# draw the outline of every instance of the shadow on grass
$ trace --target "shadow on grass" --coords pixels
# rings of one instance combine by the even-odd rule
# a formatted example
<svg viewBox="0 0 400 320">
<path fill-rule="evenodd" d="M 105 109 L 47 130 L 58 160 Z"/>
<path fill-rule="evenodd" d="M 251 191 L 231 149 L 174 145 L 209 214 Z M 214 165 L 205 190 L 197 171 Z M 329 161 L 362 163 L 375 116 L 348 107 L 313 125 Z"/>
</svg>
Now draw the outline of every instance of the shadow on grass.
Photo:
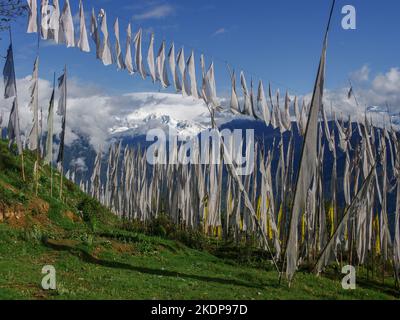
<svg viewBox="0 0 400 320">
<path fill-rule="evenodd" d="M 357 286 L 359 286 L 364 289 L 376 290 L 377 291 L 391 296 L 398 299 L 400 298 L 400 291 L 398 291 L 395 287 L 390 285 L 391 284 L 384 284 L 375 279 L 367 279 L 364 277 L 357 277 Z M 335 273 L 332 271 L 330 272 L 324 273 L 324 277 L 335 281 L 341 281 L 343 275 Z"/>
<path fill-rule="evenodd" d="M 122 235 L 109 233 L 105 232 L 100 232 L 102 233 L 96 233 L 97 236 L 104 238 L 111 239 L 119 241 L 126 241 L 134 243 L 138 243 L 138 242 L 142 241 L 139 236 L 135 235 Z M 178 253 L 178 250 L 167 244 L 163 243 L 155 243 L 158 245 L 175 254 Z"/>
<path fill-rule="evenodd" d="M 380 283 L 375 280 L 358 279 L 357 282 L 361 287 L 376 290 L 392 296 L 398 299 L 400 298 L 400 292 L 393 287 L 394 288 L 389 287 L 389 285 L 386 285 L 382 283 Z"/>
<path fill-rule="evenodd" d="M 186 274 L 178 272 L 165 270 L 155 269 L 130 265 L 130 264 L 113 261 L 109 261 L 96 258 L 90 254 L 84 249 L 66 244 L 60 243 L 56 243 L 50 240 L 43 240 L 43 244 L 49 248 L 58 251 L 66 251 L 76 256 L 85 262 L 109 268 L 117 269 L 121 269 L 133 271 L 151 275 L 178 278 L 176 277 L 206 282 L 212 282 L 225 285 L 231 285 L 251 288 L 260 289 L 265 289 L 265 286 L 250 283 L 243 281 L 232 279 L 226 279 L 196 275 Z M 276 285 L 269 285 L 269 287 L 278 287 L 278 280 Z"/>
</svg>

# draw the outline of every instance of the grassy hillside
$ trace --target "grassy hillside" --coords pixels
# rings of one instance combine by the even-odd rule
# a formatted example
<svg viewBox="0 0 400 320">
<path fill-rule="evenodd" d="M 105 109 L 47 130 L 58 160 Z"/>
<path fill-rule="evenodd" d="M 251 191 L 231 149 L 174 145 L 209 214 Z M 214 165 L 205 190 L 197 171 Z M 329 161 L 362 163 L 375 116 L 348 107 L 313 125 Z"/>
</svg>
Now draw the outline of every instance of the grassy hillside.
<svg viewBox="0 0 400 320">
<path fill-rule="evenodd" d="M 10 154 L 4 141 L 0 141 L 0 299 L 320 299 L 393 299 L 397 297 L 389 276 L 384 285 L 381 278 L 367 281 L 363 276 L 358 275 L 358 290 L 345 292 L 341 287 L 341 275 L 332 270 L 326 277 L 318 278 L 311 274 L 299 272 L 291 289 L 284 283 L 279 286 L 277 274 L 263 254 L 249 247 L 240 247 L 208 239 L 197 233 L 184 233 L 162 219 L 145 227 L 120 221 L 99 204 L 82 193 L 70 181 L 65 184 L 66 199 L 58 200 L 59 176 L 55 174 L 54 197 L 50 197 L 50 167 L 42 168 L 39 193 L 36 197 L 32 172 L 34 155 L 30 154 L 25 155 L 27 183 L 21 180 L 20 158 Z M 57 291 L 45 291 L 41 289 L 42 267 L 49 264 L 55 266 L 57 273 Z"/>
</svg>

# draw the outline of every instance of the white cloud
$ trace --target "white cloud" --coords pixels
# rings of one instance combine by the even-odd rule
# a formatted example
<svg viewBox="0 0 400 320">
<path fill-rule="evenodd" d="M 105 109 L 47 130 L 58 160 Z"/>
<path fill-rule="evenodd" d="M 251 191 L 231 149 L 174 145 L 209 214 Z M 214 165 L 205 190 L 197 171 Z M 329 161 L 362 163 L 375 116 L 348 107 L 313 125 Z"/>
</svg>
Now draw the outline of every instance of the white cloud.
<svg viewBox="0 0 400 320">
<path fill-rule="evenodd" d="M 83 85 L 72 79 L 68 83 L 67 121 L 66 144 L 69 145 L 78 138 L 78 133 L 87 136 L 92 146 L 96 149 L 105 146 L 111 137 L 121 134 L 125 135 L 144 134 L 153 127 L 177 128 L 181 135 L 195 135 L 209 125 L 209 115 L 208 110 L 202 100 L 196 100 L 190 97 L 184 98 L 179 94 L 156 93 L 132 93 L 116 96 L 109 95 L 94 87 Z M 32 114 L 28 107 L 29 95 L 28 90 L 30 83 L 30 76 L 17 80 L 21 130 L 28 133 L 31 126 Z M 52 89 L 52 85 L 48 80 L 39 79 L 39 106 L 43 107 L 44 127 L 42 131 L 46 131 L 47 111 Z M 5 100 L 0 96 L 0 113 L 4 114 L 3 126 L 7 126 L 12 99 Z M 61 118 L 55 115 L 55 134 L 59 134 L 61 126 Z M 0 86 L 0 93 L 5 89 L 1 81 Z M 58 92 L 56 92 L 56 105 L 57 107 Z"/>
<path fill-rule="evenodd" d="M 168 16 L 174 15 L 176 11 L 175 7 L 169 4 L 159 4 L 139 14 L 133 16 L 134 19 L 138 20 L 159 19 L 164 18 Z"/>
<path fill-rule="evenodd" d="M 350 74 L 351 79 L 358 82 L 359 82 L 369 81 L 370 69 L 368 65 L 364 65 L 361 69 L 355 71 Z"/>
<path fill-rule="evenodd" d="M 84 157 L 79 157 L 75 159 L 74 159 L 71 161 L 69 166 L 78 172 L 84 172 L 88 171 L 88 168 L 85 161 L 87 159 Z"/>
<path fill-rule="evenodd" d="M 398 94 L 400 90 L 400 69 L 398 68 L 391 68 L 390 71 L 384 74 L 381 74 L 376 77 L 373 82 L 373 89 L 378 92 L 382 92 L 384 94 Z"/>
<path fill-rule="evenodd" d="M 378 75 L 369 81 L 364 82 L 362 86 L 356 86 L 353 91 L 357 99 L 358 107 L 355 98 L 348 99 L 348 87 L 332 90 L 326 89 L 324 93 L 324 104 L 330 116 L 331 105 L 334 112 L 341 114 L 345 117 L 351 116 L 353 120 L 362 120 L 365 115 L 366 108 L 374 107 L 375 112 L 368 112 L 368 117 L 371 117 L 375 125 L 383 127 L 384 121 L 387 125 L 389 118 L 386 105 L 389 106 L 391 116 L 396 115 L 400 113 L 400 68 L 392 68 L 386 73 Z M 311 101 L 311 93 L 305 96 L 307 101 Z"/>
<path fill-rule="evenodd" d="M 223 34 L 227 32 L 228 31 L 224 28 L 219 28 L 221 29 L 216 30 L 213 34 L 212 36 L 215 36 Z"/>
</svg>

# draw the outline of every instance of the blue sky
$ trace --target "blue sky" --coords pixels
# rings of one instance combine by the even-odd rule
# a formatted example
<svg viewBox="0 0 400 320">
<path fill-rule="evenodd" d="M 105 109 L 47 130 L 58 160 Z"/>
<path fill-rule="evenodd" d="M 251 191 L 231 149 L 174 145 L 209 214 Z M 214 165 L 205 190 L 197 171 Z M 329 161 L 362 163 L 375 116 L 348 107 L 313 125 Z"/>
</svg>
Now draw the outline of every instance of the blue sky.
<svg viewBox="0 0 400 320">
<path fill-rule="evenodd" d="M 266 82 L 271 81 L 274 88 L 288 89 L 292 94 L 305 94 L 311 92 L 321 49 L 323 35 L 331 0 L 319 0 L 249 0 L 245 1 L 219 0 L 186 1 L 138 0 L 133 1 L 121 0 L 84 0 L 84 8 L 88 13 L 87 24 L 89 28 L 89 12 L 93 6 L 97 12 L 101 7 L 107 11 L 110 34 L 116 17 L 120 18 L 121 37 L 123 48 L 125 48 L 125 29 L 129 20 L 133 22 L 133 33 L 141 26 L 147 32 L 154 31 L 156 39 L 156 51 L 164 38 L 168 44 L 173 40 L 177 47 L 184 46 L 187 53 L 194 48 L 197 60 L 203 52 L 208 63 L 213 59 L 216 65 L 217 90 L 222 94 L 229 91 L 229 80 L 225 60 L 238 71 L 244 70 L 248 79 L 252 76 L 257 82 L 260 77 Z M 338 0 L 334 14 L 329 42 L 327 77 L 327 88 L 334 89 L 346 86 L 350 74 L 366 65 L 370 68 L 371 77 L 388 72 L 390 68 L 399 67 L 400 2 L 396 0 Z M 68 64 L 70 76 L 82 83 L 101 87 L 113 94 L 142 91 L 158 91 L 158 86 L 151 84 L 150 80 L 143 81 L 136 77 L 131 77 L 125 72 L 118 72 L 115 67 L 104 67 L 95 57 L 93 52 L 86 54 L 74 48 L 67 48 L 62 45 L 56 46 L 42 41 L 40 52 L 41 62 L 40 77 L 51 80 L 53 71 L 61 72 L 64 64 Z M 36 36 L 26 34 L 26 19 L 20 19 L 13 27 L 16 67 L 17 77 L 22 78 L 30 74 L 36 53 Z M 355 5 L 357 12 L 357 30 L 344 31 L 341 27 L 341 8 L 347 4 Z M 3 34 L 0 46 L 0 51 L 4 56 L 8 43 L 7 34 Z M 78 0 L 70 0 L 74 15 L 78 10 Z M 148 34 L 143 48 L 147 51 Z"/>
</svg>

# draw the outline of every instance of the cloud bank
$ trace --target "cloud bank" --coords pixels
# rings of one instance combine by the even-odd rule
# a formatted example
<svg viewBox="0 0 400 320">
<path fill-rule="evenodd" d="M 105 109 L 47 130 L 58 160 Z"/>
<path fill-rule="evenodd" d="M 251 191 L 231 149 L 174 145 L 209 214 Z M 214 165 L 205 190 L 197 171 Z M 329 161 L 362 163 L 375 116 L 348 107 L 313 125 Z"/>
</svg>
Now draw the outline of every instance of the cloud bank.
<svg viewBox="0 0 400 320">
<path fill-rule="evenodd" d="M 177 94 L 157 93 L 132 93 L 116 96 L 110 95 L 97 88 L 80 84 L 73 80 L 69 80 L 68 85 L 67 120 L 66 142 L 68 146 L 81 135 L 88 137 L 90 144 L 97 149 L 105 145 L 111 137 L 121 135 L 132 135 L 145 134 L 149 129 L 157 127 L 176 128 L 181 135 L 193 135 L 203 130 L 209 125 L 209 115 L 208 110 L 202 100 L 196 100 L 190 97 L 183 97 Z M 17 80 L 21 132 L 28 133 L 32 125 L 32 114 L 28 107 L 29 96 L 30 76 Z M 52 85 L 48 80 L 39 79 L 39 108 L 43 108 L 43 131 L 48 130 L 46 125 L 49 102 L 52 90 Z M 13 99 L 4 100 L 1 96 L 0 101 L 0 114 L 3 114 L 3 127 L 7 126 Z M 55 114 L 54 121 L 54 133 L 59 135 L 61 128 L 61 118 Z M 58 103 L 58 92 L 56 91 L 55 111 Z M 4 92 L 4 85 L 0 83 L 0 92 Z"/>
<path fill-rule="evenodd" d="M 391 117 L 398 120 L 400 111 L 400 69 L 395 67 L 384 73 L 377 74 L 374 78 L 370 79 L 370 71 L 367 66 L 363 66 L 360 70 L 356 71 L 349 76 L 353 79 L 354 91 L 354 95 L 350 100 L 348 97 L 350 86 L 333 90 L 325 89 L 324 96 L 324 102 L 329 116 L 331 108 L 336 113 L 341 114 L 345 117 L 351 116 L 353 120 L 362 120 L 365 115 L 365 109 L 374 110 L 374 112 L 368 112 L 368 117 L 372 119 L 375 125 L 380 126 L 389 125 L 389 119 L 388 108 Z M 307 101 L 311 101 L 312 93 L 305 95 Z"/>
<path fill-rule="evenodd" d="M 207 128 L 210 124 L 209 112 L 202 100 L 196 100 L 190 97 L 183 98 L 180 94 L 154 93 L 129 93 L 117 96 L 109 94 L 103 90 L 94 86 L 84 85 L 71 78 L 68 85 L 67 129 L 65 142 L 69 145 L 82 135 L 88 138 L 90 143 L 96 150 L 107 145 L 108 141 L 113 137 L 145 134 L 149 129 L 161 127 L 165 129 L 171 128 L 176 130 L 183 135 L 194 135 Z M 366 108 L 374 106 L 374 112 L 367 115 L 373 119 L 375 125 L 388 124 L 389 119 L 386 110 L 388 105 L 392 116 L 400 113 L 400 68 L 392 68 L 386 72 L 369 79 L 369 69 L 363 68 L 359 72 L 353 73 L 363 80 L 361 86 L 358 82 L 355 92 L 359 104 L 358 108 L 354 99 L 348 99 L 348 87 L 334 90 L 325 89 L 324 103 L 329 114 L 332 106 L 333 111 L 346 117 L 350 114 L 353 120 L 361 120 L 364 116 Z M 21 128 L 23 132 L 29 132 L 31 126 L 32 114 L 28 107 L 29 95 L 30 76 L 17 80 Z M 46 132 L 47 111 L 52 90 L 52 83 L 46 80 L 40 79 L 39 84 L 39 105 L 43 110 L 43 131 Z M 4 100 L 1 94 L 0 101 L 0 112 L 3 116 L 3 127 L 7 126 L 12 99 Z M 228 113 L 220 113 L 217 120 L 218 124 L 231 121 L 234 117 Z M 55 134 L 59 134 L 61 126 L 61 118 L 55 115 Z M 226 107 L 229 102 L 229 97 L 221 97 L 222 104 Z M 307 94 L 302 97 L 309 102 L 312 94 Z M 4 84 L 0 81 L 0 93 L 4 91 Z M 56 107 L 58 98 L 58 92 L 56 92 Z M 238 93 L 242 91 L 237 87 Z"/>
</svg>

